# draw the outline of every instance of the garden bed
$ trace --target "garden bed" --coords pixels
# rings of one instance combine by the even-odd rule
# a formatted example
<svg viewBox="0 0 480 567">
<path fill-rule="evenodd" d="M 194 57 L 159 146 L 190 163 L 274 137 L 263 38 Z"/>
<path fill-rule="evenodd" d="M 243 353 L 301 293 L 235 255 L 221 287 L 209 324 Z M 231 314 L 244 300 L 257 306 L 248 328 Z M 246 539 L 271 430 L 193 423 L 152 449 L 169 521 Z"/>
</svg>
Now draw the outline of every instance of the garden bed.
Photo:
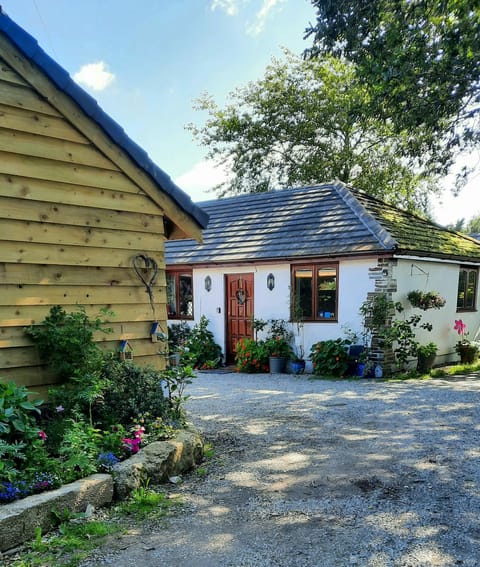
<svg viewBox="0 0 480 567">
<path fill-rule="evenodd" d="M 150 481 L 154 483 L 164 482 L 170 477 L 181 474 L 201 461 L 203 456 L 203 443 L 199 434 L 193 430 L 182 430 L 173 439 L 151 443 L 131 457 L 114 466 L 113 474 L 95 474 L 53 490 L 34 495 L 0 506 L 0 552 L 13 548 L 35 537 L 38 528 L 44 534 L 56 525 L 55 514 L 85 512 L 89 504 L 96 508 L 111 502 L 115 498 L 125 498 L 136 488 Z"/>
</svg>

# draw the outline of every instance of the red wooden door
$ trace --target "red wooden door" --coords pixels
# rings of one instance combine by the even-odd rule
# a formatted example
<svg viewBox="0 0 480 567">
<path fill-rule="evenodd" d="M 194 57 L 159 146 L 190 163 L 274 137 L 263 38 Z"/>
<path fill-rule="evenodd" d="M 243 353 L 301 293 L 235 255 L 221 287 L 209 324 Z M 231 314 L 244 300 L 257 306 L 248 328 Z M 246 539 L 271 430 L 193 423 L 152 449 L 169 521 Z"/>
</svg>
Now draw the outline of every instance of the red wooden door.
<svg viewBox="0 0 480 567">
<path fill-rule="evenodd" d="M 246 274 L 230 274 L 226 275 L 226 310 L 227 314 L 226 327 L 226 356 L 227 362 L 233 362 L 235 355 L 235 344 L 243 337 L 253 338 L 253 333 L 251 325 L 251 321 L 254 311 L 254 273 L 248 273 Z"/>
</svg>

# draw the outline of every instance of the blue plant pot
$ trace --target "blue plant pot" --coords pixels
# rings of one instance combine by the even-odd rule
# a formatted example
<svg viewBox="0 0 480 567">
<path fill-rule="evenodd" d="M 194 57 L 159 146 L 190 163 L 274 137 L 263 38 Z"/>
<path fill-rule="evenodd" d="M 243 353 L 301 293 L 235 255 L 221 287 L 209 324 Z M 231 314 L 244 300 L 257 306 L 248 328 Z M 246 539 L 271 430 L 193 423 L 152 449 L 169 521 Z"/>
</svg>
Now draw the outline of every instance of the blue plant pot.
<svg viewBox="0 0 480 567">
<path fill-rule="evenodd" d="M 300 374 L 304 373 L 306 364 L 304 360 L 300 360 L 302 361 L 291 361 L 290 365 L 293 374 Z"/>
</svg>

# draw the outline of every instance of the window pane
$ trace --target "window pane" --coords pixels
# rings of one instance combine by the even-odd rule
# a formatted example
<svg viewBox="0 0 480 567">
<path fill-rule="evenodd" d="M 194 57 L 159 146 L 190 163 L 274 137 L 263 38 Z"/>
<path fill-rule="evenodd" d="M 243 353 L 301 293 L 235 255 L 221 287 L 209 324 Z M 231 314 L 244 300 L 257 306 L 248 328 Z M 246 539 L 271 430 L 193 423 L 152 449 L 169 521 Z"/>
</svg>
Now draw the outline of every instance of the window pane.
<svg viewBox="0 0 480 567">
<path fill-rule="evenodd" d="M 476 277 L 476 272 L 473 270 L 467 271 L 468 277 L 466 289 L 466 295 L 465 308 L 473 308 L 475 301 Z"/>
<path fill-rule="evenodd" d="M 465 305 L 465 291 L 466 275 L 466 271 L 462 269 L 460 269 L 459 274 L 458 286 L 457 299 L 457 308 L 463 308 Z"/>
<path fill-rule="evenodd" d="M 179 284 L 180 314 L 181 316 L 192 317 L 193 315 L 193 298 L 192 275 L 188 274 L 179 274 Z"/>
<path fill-rule="evenodd" d="M 175 277 L 175 274 L 171 274 L 167 273 L 166 275 L 167 293 L 167 312 L 169 316 L 177 316 L 177 309 Z"/>
<path fill-rule="evenodd" d="M 295 269 L 295 301 L 294 312 L 297 318 L 312 318 L 313 316 L 312 300 L 313 296 L 312 292 L 313 290 L 313 274 L 312 269 L 309 268 Z"/>
<path fill-rule="evenodd" d="M 328 319 L 336 317 L 336 294 L 337 284 L 336 269 L 333 267 L 322 267 L 318 269 L 317 276 L 317 313 L 318 317 Z"/>
</svg>

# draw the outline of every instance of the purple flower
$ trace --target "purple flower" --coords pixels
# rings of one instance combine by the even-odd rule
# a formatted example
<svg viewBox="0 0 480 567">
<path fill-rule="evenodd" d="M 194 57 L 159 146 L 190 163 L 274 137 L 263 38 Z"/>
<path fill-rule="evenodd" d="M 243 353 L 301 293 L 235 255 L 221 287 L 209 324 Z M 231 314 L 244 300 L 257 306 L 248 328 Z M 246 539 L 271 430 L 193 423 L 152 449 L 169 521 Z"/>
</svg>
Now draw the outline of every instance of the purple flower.
<svg viewBox="0 0 480 567">
<path fill-rule="evenodd" d="M 64 411 L 64 407 L 62 405 L 58 405 L 56 408 L 57 413 L 63 412 Z"/>
</svg>

